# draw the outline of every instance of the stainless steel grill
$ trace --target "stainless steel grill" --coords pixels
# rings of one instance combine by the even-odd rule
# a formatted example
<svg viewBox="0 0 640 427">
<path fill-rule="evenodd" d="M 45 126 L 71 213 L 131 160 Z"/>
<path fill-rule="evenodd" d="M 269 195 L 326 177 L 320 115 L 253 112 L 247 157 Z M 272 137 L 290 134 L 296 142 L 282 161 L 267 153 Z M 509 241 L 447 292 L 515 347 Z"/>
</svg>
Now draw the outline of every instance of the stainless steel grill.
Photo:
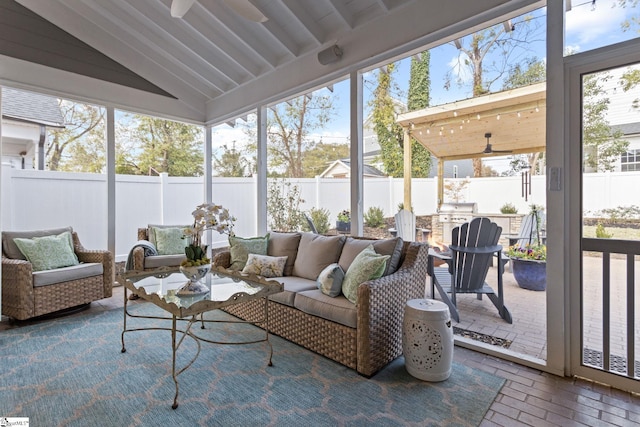
<svg viewBox="0 0 640 427">
<path fill-rule="evenodd" d="M 442 226 L 442 234 L 444 242 L 450 243 L 452 229 L 461 224 L 471 221 L 473 217 L 477 212 L 477 203 L 443 203 L 440 209 L 439 216 L 439 221 Z"/>
</svg>

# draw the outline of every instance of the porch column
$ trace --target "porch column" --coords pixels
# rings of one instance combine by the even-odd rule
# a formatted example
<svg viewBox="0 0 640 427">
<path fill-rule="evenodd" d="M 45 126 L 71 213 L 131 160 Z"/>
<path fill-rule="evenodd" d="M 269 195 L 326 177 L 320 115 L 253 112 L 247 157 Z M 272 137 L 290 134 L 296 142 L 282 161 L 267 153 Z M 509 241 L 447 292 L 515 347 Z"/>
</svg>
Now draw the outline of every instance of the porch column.
<svg viewBox="0 0 640 427">
<path fill-rule="evenodd" d="M 107 248 L 114 256 L 115 261 L 116 249 L 116 196 L 115 149 L 115 112 L 114 107 L 110 106 L 106 108 L 106 117 L 107 121 L 106 126 L 106 170 L 107 174 L 106 178 L 107 184 Z"/>
<path fill-rule="evenodd" d="M 256 199 L 257 207 L 256 211 L 257 215 L 256 220 L 257 235 L 262 235 L 266 234 L 267 228 L 267 107 L 263 105 L 257 108 L 257 163 L 256 167 L 257 171 L 257 187 L 256 191 L 257 195 Z"/>
<path fill-rule="evenodd" d="M 351 129 L 350 136 L 351 141 L 350 154 L 350 165 L 351 229 L 351 234 L 358 236 L 363 236 L 363 127 L 363 95 L 362 74 L 358 71 L 350 73 L 350 125 Z"/>
<path fill-rule="evenodd" d="M 404 152 L 404 202 L 403 200 L 405 210 L 410 211 L 412 206 L 411 195 L 412 160 L 411 141 L 410 130 L 407 126 L 404 129 L 404 139 L 403 137 Z"/>
</svg>

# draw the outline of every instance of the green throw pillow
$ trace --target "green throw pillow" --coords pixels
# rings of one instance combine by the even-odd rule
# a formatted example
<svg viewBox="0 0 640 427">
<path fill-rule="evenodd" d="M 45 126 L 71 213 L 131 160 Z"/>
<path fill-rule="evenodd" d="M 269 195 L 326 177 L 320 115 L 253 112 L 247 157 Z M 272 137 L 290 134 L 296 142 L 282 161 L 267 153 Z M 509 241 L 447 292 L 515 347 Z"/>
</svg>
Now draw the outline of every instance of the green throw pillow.
<svg viewBox="0 0 640 427">
<path fill-rule="evenodd" d="M 154 230 L 155 234 L 156 246 L 159 255 L 170 255 L 183 254 L 185 247 L 188 243 L 188 239 L 184 238 L 183 239 L 184 229 L 175 227 L 177 228 L 157 228 Z"/>
<path fill-rule="evenodd" d="M 248 259 L 245 266 L 242 271 L 244 273 L 249 273 L 262 276 L 266 278 L 279 277 L 283 276 L 283 272 L 288 256 L 275 257 L 273 256 L 259 255 L 251 253 L 248 255 Z"/>
<path fill-rule="evenodd" d="M 345 275 L 342 285 L 342 292 L 349 301 L 355 304 L 357 303 L 357 289 L 360 284 L 367 281 L 381 277 L 385 270 L 387 260 L 391 257 L 388 255 L 378 255 L 374 250 L 373 245 L 370 245 L 358 254 L 349 267 Z"/>
<path fill-rule="evenodd" d="M 74 251 L 71 234 L 68 231 L 57 235 L 29 238 L 15 238 L 14 241 L 16 245 L 25 257 L 32 265 L 33 271 L 41 271 L 80 264 Z"/>
<path fill-rule="evenodd" d="M 249 253 L 260 255 L 267 255 L 269 233 L 262 237 L 242 238 L 234 236 L 229 236 L 231 262 L 230 269 L 239 271 L 243 269 L 247 262 Z"/>
<path fill-rule="evenodd" d="M 340 295 L 343 281 L 345 276 L 345 273 L 338 263 L 332 263 L 322 270 L 316 281 L 316 284 L 323 294 L 333 297 Z"/>
</svg>

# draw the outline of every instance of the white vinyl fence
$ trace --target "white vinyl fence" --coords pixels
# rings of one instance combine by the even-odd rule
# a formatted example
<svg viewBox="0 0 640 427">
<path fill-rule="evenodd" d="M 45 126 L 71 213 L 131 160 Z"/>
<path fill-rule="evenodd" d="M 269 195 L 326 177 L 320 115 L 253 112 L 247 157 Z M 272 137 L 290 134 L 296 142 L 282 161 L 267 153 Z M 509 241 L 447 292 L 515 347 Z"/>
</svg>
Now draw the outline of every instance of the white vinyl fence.
<svg viewBox="0 0 640 427">
<path fill-rule="evenodd" d="M 107 197 L 106 176 L 98 174 L 70 173 L 14 169 L 4 165 L 1 192 L 2 230 L 27 230 L 71 225 L 78 233 L 83 244 L 90 249 L 107 248 Z M 138 228 L 151 224 L 190 224 L 193 208 L 204 200 L 204 187 L 202 178 L 183 178 L 163 176 L 145 177 L 118 174 L 116 178 L 116 260 L 123 260 L 136 241 Z M 532 193 L 526 202 L 521 193 L 521 177 L 471 178 L 469 184 L 462 192 L 460 201 L 477 202 L 479 213 L 499 213 L 500 207 L 509 202 L 515 205 L 521 213 L 526 213 L 530 203 L 545 204 L 545 176 L 532 176 Z M 587 213 L 608 207 L 640 205 L 640 192 L 628 190 L 640 187 L 640 173 L 632 172 L 590 174 L 585 176 L 584 208 Z M 213 201 L 226 207 L 237 217 L 236 234 L 242 236 L 254 236 L 257 230 L 256 178 L 213 178 Z M 338 212 L 349 207 L 350 181 L 346 179 L 317 178 L 290 180 L 301 189 L 302 209 L 307 211 L 313 207 L 324 208 L 330 211 L 330 221 L 335 221 Z M 403 202 L 403 178 L 373 178 L 364 180 L 364 213 L 371 207 L 380 207 L 388 218 L 396 214 L 398 204 Z M 412 180 L 412 205 L 416 215 L 435 214 L 437 207 L 437 179 L 431 178 Z M 213 232 L 213 245 L 223 245 L 227 237 Z"/>
</svg>

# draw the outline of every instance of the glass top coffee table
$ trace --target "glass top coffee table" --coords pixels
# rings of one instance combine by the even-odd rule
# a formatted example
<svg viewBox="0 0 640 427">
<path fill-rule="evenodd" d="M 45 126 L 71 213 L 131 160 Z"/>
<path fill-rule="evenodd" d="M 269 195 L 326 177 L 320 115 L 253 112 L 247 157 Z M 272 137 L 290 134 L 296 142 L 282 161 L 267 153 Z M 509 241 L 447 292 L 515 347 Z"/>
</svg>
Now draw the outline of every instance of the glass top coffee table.
<svg viewBox="0 0 640 427">
<path fill-rule="evenodd" d="M 266 341 L 269 349 L 268 366 L 272 365 L 272 346 L 269 340 L 268 303 L 267 296 L 283 291 L 283 285 L 276 281 L 266 279 L 262 276 L 248 275 L 218 267 L 210 272 L 202 281 L 209 288 L 209 292 L 196 295 L 181 295 L 177 292 L 188 280 L 177 268 L 161 268 L 149 271 L 129 271 L 118 275 L 117 280 L 124 288 L 124 318 L 122 336 L 122 353 L 126 352 L 125 341 L 125 333 L 144 330 L 171 330 L 172 344 L 172 376 L 175 386 L 173 409 L 178 408 L 178 376 L 192 365 L 199 355 L 201 347 L 200 342 L 207 342 L 215 344 L 249 344 Z M 208 339 L 196 334 L 192 326 L 199 321 L 203 330 L 206 324 L 226 322 L 222 320 L 208 320 L 204 318 L 203 313 L 256 299 L 262 299 L 264 306 L 264 317 L 255 321 L 234 320 L 229 322 L 254 324 L 260 323 L 265 333 L 264 338 L 258 340 L 235 342 L 224 342 Z M 152 303 L 172 316 L 163 317 L 132 314 L 127 308 L 128 298 L 127 291 L 137 294 L 141 298 Z M 191 338 L 197 343 L 197 351 L 191 360 L 182 368 L 176 368 L 176 353 L 187 336 Z M 171 327 L 128 327 L 127 318 L 154 319 L 171 320 Z"/>
</svg>

